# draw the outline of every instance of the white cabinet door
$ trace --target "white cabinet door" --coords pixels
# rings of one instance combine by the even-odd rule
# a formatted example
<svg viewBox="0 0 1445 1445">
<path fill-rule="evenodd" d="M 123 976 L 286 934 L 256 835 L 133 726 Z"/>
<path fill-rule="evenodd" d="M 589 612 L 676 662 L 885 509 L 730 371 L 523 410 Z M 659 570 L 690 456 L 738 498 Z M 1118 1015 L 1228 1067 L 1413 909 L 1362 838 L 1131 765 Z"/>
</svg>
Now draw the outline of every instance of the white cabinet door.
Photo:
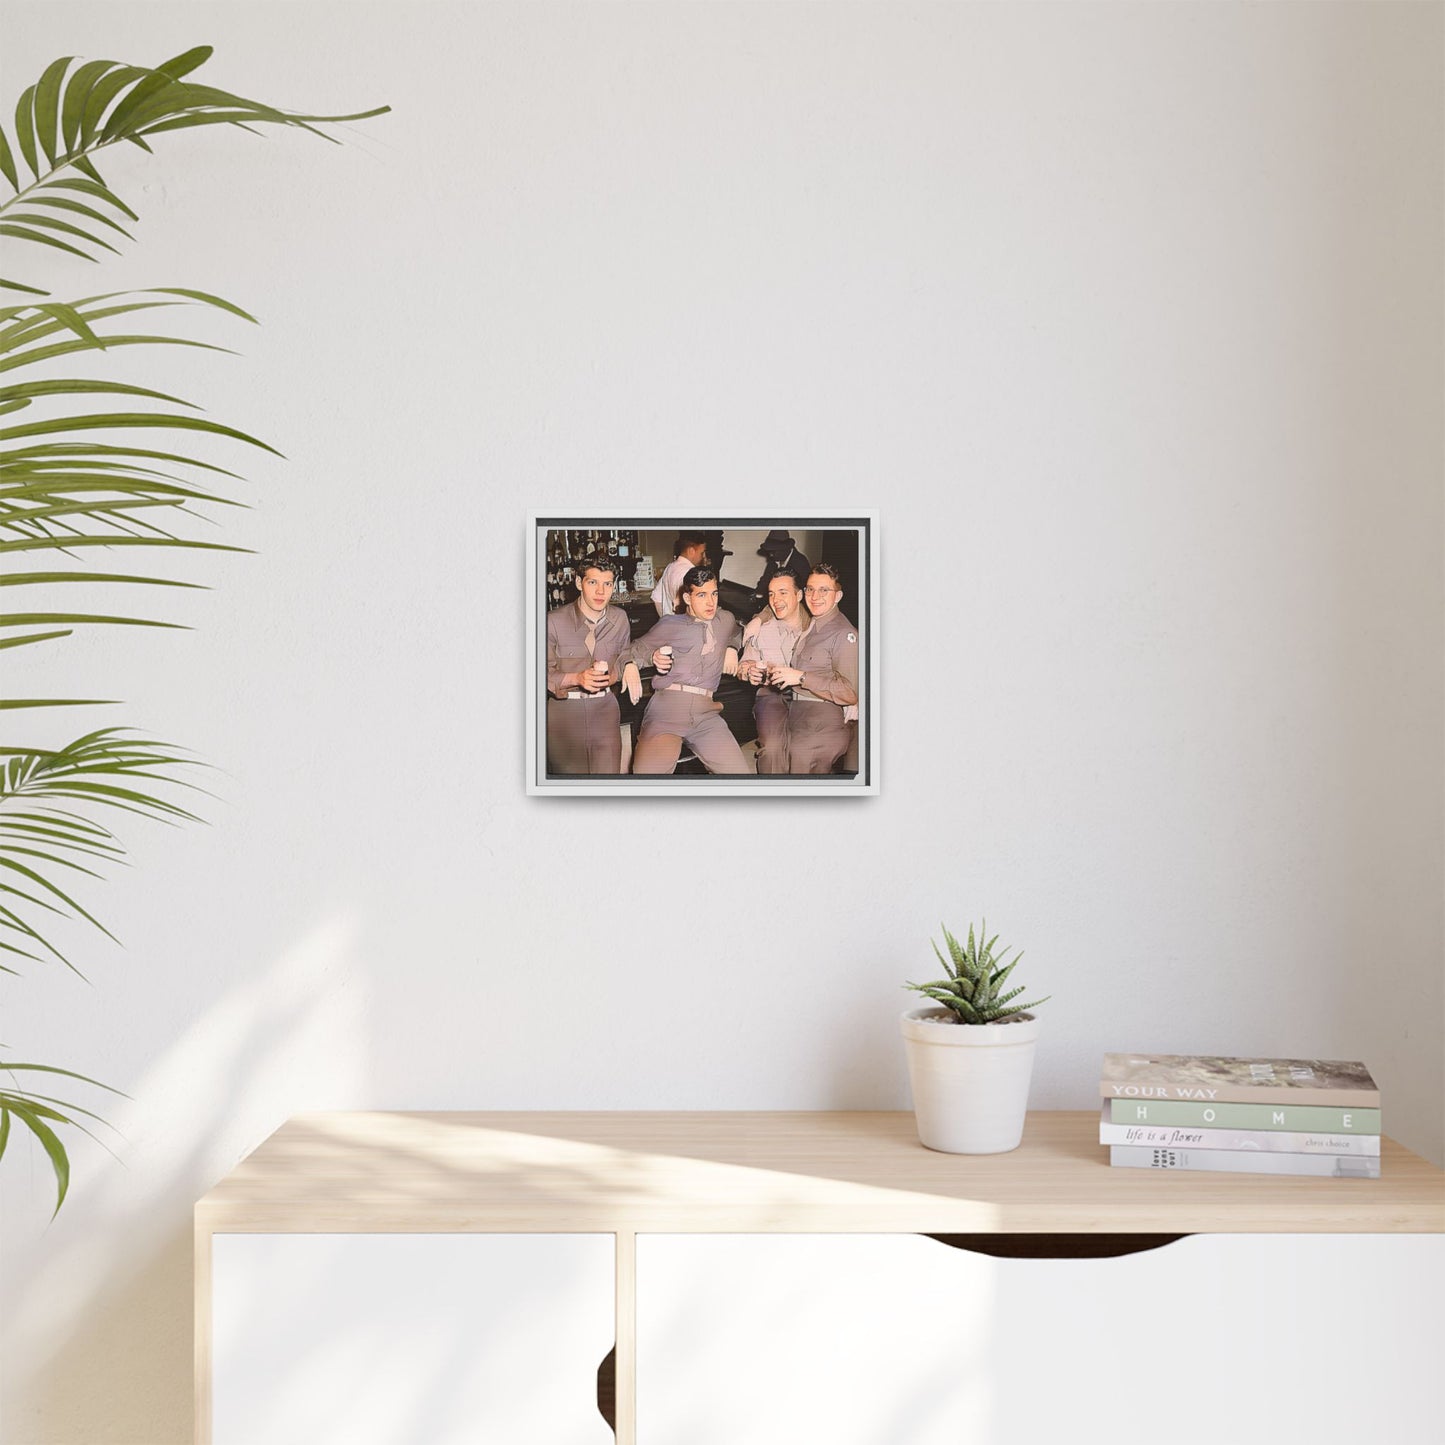
<svg viewBox="0 0 1445 1445">
<path fill-rule="evenodd" d="M 1159 1445 L 1265 1445 L 1308 1440 L 1313 1445 L 1435 1445 L 1445 1413 L 1439 1345 L 1445 1334 L 1445 1236 L 1194 1236 L 1141 1254 L 1092 1260 L 994 1259 L 914 1236 L 804 1235 L 650 1235 L 637 1238 L 638 1445 L 1035 1445 L 1114 1445 L 1127 1440 Z"/>
<path fill-rule="evenodd" d="M 982 1419 L 974 1387 L 986 1366 L 989 1342 L 988 1269 L 927 1239 L 904 1235 L 645 1235 L 637 1238 L 637 1445 L 958 1445 L 975 1438 L 962 1428 Z"/>
<path fill-rule="evenodd" d="M 612 1235 L 217 1234 L 213 1240 L 213 1445 L 471 1445 L 535 1441 L 555 1445 L 611 1445 L 613 1434 L 597 1411 L 597 1370 L 614 1339 L 614 1240 Z"/>
</svg>

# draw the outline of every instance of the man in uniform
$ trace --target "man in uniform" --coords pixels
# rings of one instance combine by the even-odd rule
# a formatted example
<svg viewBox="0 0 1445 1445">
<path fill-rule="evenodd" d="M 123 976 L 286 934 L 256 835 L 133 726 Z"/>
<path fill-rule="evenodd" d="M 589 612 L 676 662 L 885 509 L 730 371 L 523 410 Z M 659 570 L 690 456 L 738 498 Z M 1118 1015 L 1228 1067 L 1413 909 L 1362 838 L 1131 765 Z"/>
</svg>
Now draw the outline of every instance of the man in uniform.
<svg viewBox="0 0 1445 1445">
<path fill-rule="evenodd" d="M 738 742 L 721 716 L 723 706 L 712 699 L 724 671 L 736 670 L 736 653 L 728 654 L 740 642 L 741 628 L 731 613 L 718 607 L 718 578 L 715 569 L 697 565 L 685 573 L 680 592 L 685 611 L 661 617 L 650 631 L 632 644 L 631 659 L 637 663 L 651 662 L 657 670 L 632 762 L 634 774 L 669 774 L 674 770 L 685 740 L 710 773 L 747 773 L 749 769 Z"/>
<path fill-rule="evenodd" d="M 851 738 L 844 710 L 858 703 L 858 637 L 853 625 L 838 608 L 843 595 L 835 569 L 830 564 L 818 564 L 809 575 L 803 597 L 813 619 L 795 647 L 792 666 L 772 669 L 770 679 L 774 685 L 794 689 L 788 717 L 788 770 L 793 773 L 826 774 L 847 751 Z"/>
<path fill-rule="evenodd" d="M 585 559 L 576 576 L 579 599 L 549 612 L 546 620 L 547 752 L 549 773 L 563 775 L 621 773 L 620 708 L 611 686 L 620 680 L 624 664 L 629 661 L 631 626 L 625 612 L 610 604 L 616 578 L 615 563 L 608 557 Z"/>
<path fill-rule="evenodd" d="M 744 631 L 744 643 L 738 675 L 742 680 L 760 685 L 753 708 L 758 738 L 756 763 L 758 774 L 786 774 L 789 770 L 789 700 L 785 694 L 767 683 L 767 668 L 792 666 L 796 646 L 807 625 L 802 588 L 789 571 L 782 571 L 768 583 L 768 612 L 750 621 Z"/>
<path fill-rule="evenodd" d="M 692 568 L 705 565 L 707 561 L 707 543 L 703 534 L 696 532 L 681 532 L 674 543 L 674 559 L 664 570 L 661 577 L 650 595 L 659 616 L 666 616 L 682 611 L 679 596 L 684 575 Z"/>
<path fill-rule="evenodd" d="M 793 576 L 801 593 L 811 569 L 808 558 L 797 549 L 793 536 L 783 528 L 770 530 L 757 551 L 766 558 L 766 565 L 755 587 L 753 596 L 755 607 L 760 610 L 766 606 L 769 585 L 773 577 L 785 573 Z"/>
</svg>

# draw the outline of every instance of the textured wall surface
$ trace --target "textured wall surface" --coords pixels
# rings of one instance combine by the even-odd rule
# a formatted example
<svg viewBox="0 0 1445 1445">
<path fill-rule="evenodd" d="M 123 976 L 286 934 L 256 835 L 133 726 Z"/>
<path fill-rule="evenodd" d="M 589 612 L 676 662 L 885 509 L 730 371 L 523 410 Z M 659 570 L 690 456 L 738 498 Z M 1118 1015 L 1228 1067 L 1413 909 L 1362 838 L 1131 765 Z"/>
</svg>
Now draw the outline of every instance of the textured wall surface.
<svg viewBox="0 0 1445 1445">
<path fill-rule="evenodd" d="M 242 356 L 133 357 L 115 367 L 269 439 L 289 460 L 244 460 L 253 510 L 225 516 L 223 536 L 258 555 L 184 564 L 215 588 L 169 604 L 194 633 L 96 637 L 29 664 L 28 678 L 127 703 L 95 714 L 185 742 L 218 767 L 209 828 L 133 830 L 136 868 L 85 895 L 127 945 L 82 940 L 89 988 L 56 970 L 3 984 L 5 1045 L 120 1086 L 118 1163 L 80 1140 L 73 1197 L 51 1225 L 45 1161 L 21 1148 L 3 1166 L 4 1438 L 16 1445 L 178 1445 L 190 1437 L 190 1205 L 287 1115 L 308 1108 L 907 1107 L 899 983 L 929 968 L 928 934 L 982 913 L 1028 955 L 1019 976 L 1049 994 L 1034 1105 L 1087 1107 L 1106 1049 L 1364 1057 L 1382 1084 L 1390 1133 L 1442 1161 L 1442 133 L 1439 6 L 6 4 L 3 103 L 64 53 L 153 63 L 203 41 L 218 47 L 204 79 L 296 109 L 396 108 L 332 147 L 304 136 L 179 132 L 107 171 L 141 216 L 138 244 L 104 268 L 54 267 L 58 295 L 151 284 L 198 285 L 251 308 L 263 325 L 212 324 Z M 879 509 L 883 550 L 882 795 L 874 800 L 534 800 L 523 796 L 523 564 L 528 510 L 666 510 L 710 497 L 743 511 Z"/>
</svg>

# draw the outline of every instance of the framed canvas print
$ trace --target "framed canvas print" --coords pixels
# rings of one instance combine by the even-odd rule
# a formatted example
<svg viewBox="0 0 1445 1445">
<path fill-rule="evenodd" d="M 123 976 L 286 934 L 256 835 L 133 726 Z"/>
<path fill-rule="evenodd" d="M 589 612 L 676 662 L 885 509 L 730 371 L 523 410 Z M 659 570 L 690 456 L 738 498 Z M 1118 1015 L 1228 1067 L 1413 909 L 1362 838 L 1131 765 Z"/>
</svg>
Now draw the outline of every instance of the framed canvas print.
<svg viewBox="0 0 1445 1445">
<path fill-rule="evenodd" d="M 744 517 L 688 514 L 533 515 L 528 522 L 527 789 L 533 795 L 870 795 L 878 793 L 878 529 L 875 515 L 774 514 Z"/>
</svg>

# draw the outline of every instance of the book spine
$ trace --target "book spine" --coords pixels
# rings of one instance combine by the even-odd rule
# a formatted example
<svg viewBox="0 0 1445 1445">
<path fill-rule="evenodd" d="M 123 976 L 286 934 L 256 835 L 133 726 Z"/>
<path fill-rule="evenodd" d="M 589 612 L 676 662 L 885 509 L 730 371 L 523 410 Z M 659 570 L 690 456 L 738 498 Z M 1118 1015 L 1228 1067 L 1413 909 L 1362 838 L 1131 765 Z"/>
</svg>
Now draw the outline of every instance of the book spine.
<svg viewBox="0 0 1445 1445">
<path fill-rule="evenodd" d="M 1183 1128 L 1168 1126 L 1147 1126 L 1100 1122 L 1100 1144 L 1158 1147 L 1177 1149 L 1211 1149 L 1323 1155 L 1376 1156 L 1380 1154 L 1380 1135 L 1293 1132 L 1282 1130 L 1247 1130 L 1224 1127 Z"/>
<path fill-rule="evenodd" d="M 1379 1157 L 1256 1153 L 1251 1151 L 1175 1149 L 1113 1145 L 1110 1149 L 1110 1165 L 1129 1168 L 1311 1176 L 1339 1178 L 1380 1178 Z"/>
<path fill-rule="evenodd" d="M 1313 1133 L 1380 1134 L 1380 1111 L 1316 1106 L 1235 1103 L 1211 1103 L 1114 1099 L 1109 1102 L 1111 1122 L 1118 1124 L 1228 1127 Z"/>
<path fill-rule="evenodd" d="M 1266 1103 L 1340 1107 L 1354 1110 L 1380 1107 L 1379 1090 L 1358 1090 L 1217 1083 L 1206 1086 L 1168 1083 L 1141 1085 L 1100 1081 L 1100 1096 L 1106 1099 L 1124 1099 L 1143 1102 L 1225 1102 Z"/>
</svg>

